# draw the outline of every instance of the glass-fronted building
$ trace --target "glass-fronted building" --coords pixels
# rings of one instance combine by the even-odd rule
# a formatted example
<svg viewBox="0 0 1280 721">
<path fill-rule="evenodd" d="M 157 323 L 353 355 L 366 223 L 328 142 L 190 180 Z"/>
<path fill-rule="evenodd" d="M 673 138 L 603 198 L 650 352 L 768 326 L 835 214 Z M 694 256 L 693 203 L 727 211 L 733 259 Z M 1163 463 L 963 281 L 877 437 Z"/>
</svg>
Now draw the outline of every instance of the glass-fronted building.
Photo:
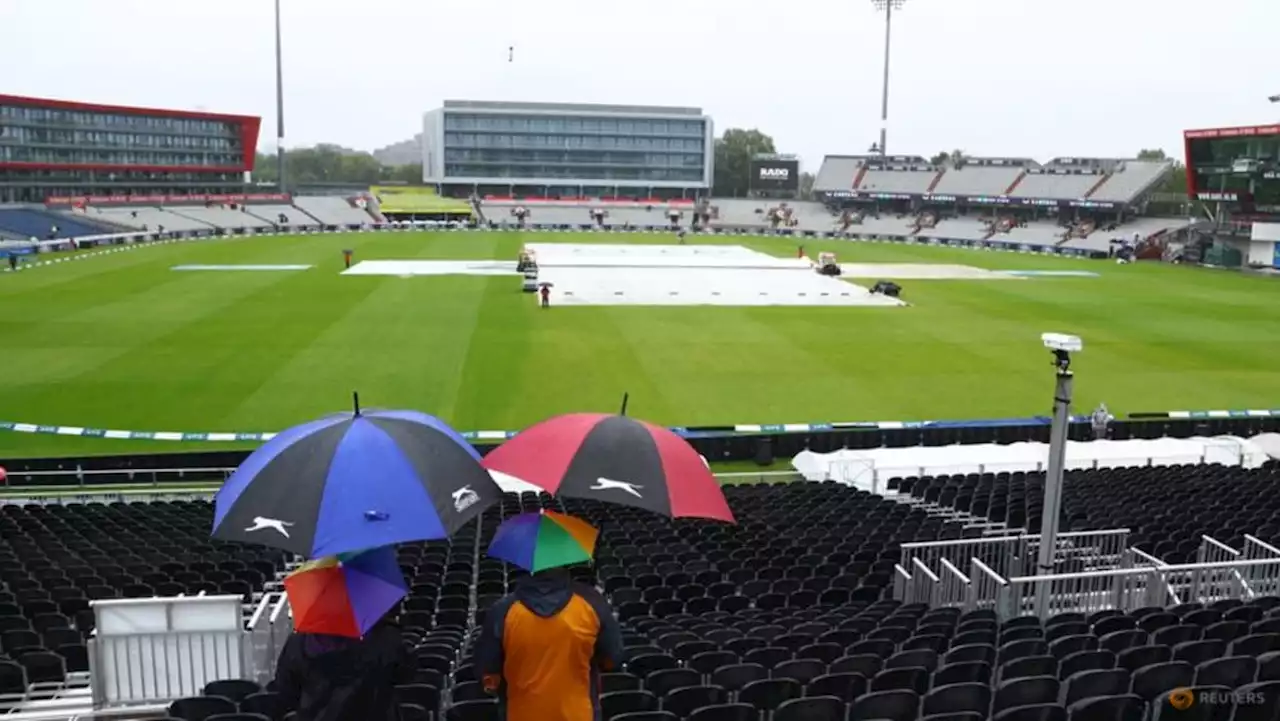
<svg viewBox="0 0 1280 721">
<path fill-rule="evenodd" d="M 91 104 L 56 100 L 0 95 L 0 202 L 43 202 L 47 197 L 213 193 L 242 192 L 245 173 L 252 170 L 260 124 L 258 117 Z"/>
<path fill-rule="evenodd" d="M 467 101 L 451 100 L 424 115 L 423 149 L 424 183 L 438 185 L 442 194 L 462 196 L 475 192 L 484 195 L 561 197 L 627 197 L 690 198 L 708 194 L 713 181 L 714 133 L 713 121 L 698 108 L 578 104 Z"/>
</svg>

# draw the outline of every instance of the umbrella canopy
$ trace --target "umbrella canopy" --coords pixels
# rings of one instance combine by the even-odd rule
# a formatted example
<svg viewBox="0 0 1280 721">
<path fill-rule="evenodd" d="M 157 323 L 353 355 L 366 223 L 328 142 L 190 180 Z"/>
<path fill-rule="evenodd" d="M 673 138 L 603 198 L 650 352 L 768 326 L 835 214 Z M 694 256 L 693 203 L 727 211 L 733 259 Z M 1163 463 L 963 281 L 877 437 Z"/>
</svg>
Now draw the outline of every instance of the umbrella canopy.
<svg viewBox="0 0 1280 721">
<path fill-rule="evenodd" d="M 501 497 L 501 490 L 479 462 L 477 453 L 458 433 L 434 417 L 411 411 L 354 412 L 317 420 L 281 433 L 246 459 L 216 495 L 213 538 L 271 546 L 313 558 L 414 541 L 446 538 Z"/>
<path fill-rule="evenodd" d="M 558 496 L 590 499 L 638 507 L 672 517 L 694 517 L 735 522 L 720 486 L 700 455 L 683 439 L 666 429 L 625 416 L 598 414 L 570 414 L 548 419 L 522 432 L 489 453 L 483 460 L 486 467 L 518 478 Z"/>
<path fill-rule="evenodd" d="M 284 586 L 292 608 L 295 630 L 299 632 L 324 634 L 360 638 L 407 595 L 407 587 L 393 548 L 386 547 L 360 553 L 325 558 L 305 563 L 284 579 Z"/>
<path fill-rule="evenodd" d="M 575 517 L 548 511 L 537 513 L 521 514 L 507 519 L 497 529 L 487 552 L 489 556 L 501 559 L 532 572 L 589 562 L 592 558 L 599 531 L 588 523 Z"/>
</svg>

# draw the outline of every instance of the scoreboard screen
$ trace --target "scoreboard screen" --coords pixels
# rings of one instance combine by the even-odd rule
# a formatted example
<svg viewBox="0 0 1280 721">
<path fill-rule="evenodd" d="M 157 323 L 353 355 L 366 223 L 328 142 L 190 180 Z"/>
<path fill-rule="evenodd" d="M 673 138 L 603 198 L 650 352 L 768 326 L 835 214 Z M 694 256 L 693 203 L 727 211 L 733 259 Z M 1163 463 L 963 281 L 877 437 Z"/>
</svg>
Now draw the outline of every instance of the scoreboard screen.
<svg viewBox="0 0 1280 721">
<path fill-rule="evenodd" d="M 749 187 L 752 191 L 783 192 L 798 192 L 800 180 L 799 160 L 793 157 L 772 155 L 770 156 L 757 156 L 751 159 L 749 168 L 750 172 Z"/>
<path fill-rule="evenodd" d="M 1272 125 L 1187 131 L 1184 135 L 1187 159 L 1188 193 L 1193 198 L 1208 202 L 1223 202 L 1236 207 L 1238 212 L 1249 214 L 1280 214 L 1280 125 Z"/>
</svg>

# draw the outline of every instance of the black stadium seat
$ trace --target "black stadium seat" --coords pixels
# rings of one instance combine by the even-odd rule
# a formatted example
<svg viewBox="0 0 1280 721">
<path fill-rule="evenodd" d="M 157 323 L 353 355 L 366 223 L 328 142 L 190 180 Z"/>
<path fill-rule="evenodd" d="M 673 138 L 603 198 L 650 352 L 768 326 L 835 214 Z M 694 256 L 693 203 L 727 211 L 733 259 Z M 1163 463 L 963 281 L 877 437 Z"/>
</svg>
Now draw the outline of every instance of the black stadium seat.
<svg viewBox="0 0 1280 721">
<path fill-rule="evenodd" d="M 986 472 L 899 479 L 897 500 L 834 483 L 748 484 L 725 487 L 737 525 L 667 519 L 632 508 L 534 493 L 508 494 L 448 540 L 404 544 L 396 550 L 410 587 L 399 621 L 419 663 L 414 685 L 399 688 L 399 701 L 443 721 L 486 721 L 499 711 L 476 682 L 472 631 L 486 608 L 528 574 L 483 554 L 503 518 L 546 508 L 582 517 L 601 529 L 593 567 L 581 569 L 582 581 L 600 584 L 619 616 L 627 652 L 624 667 L 601 676 L 606 719 L 711 721 L 821 719 L 928 721 L 1126 721 L 1138 706 L 1158 708 L 1170 690 L 1188 685 L 1280 682 L 1280 598 L 1216 601 L 1170 576 L 1170 592 L 1189 602 L 1169 608 L 1140 606 L 1152 593 L 1126 595 L 1123 608 L 1098 611 L 1097 598 L 1076 607 L 1055 600 L 1056 615 L 1040 620 L 1029 603 L 962 609 L 909 602 L 895 586 L 895 565 L 904 562 L 902 544 L 976 537 L 947 507 L 1034 532 L 1043 498 L 1043 473 Z M 0 661 L 0 687 L 20 689 L 46 675 L 49 648 L 62 653 L 72 674 L 91 621 L 77 604 L 93 597 L 119 597 L 143 585 L 256 594 L 284 568 L 282 553 L 210 541 L 208 503 L 68 505 L 64 511 L 0 510 L 0 539 L 29 542 L 0 550 L 0 570 L 10 596 L 0 596 L 0 647 L 23 649 L 28 668 Z M 1063 531 L 1131 528 L 1130 544 L 1171 563 L 1195 560 L 1201 534 L 1240 545 L 1243 532 L 1280 544 L 1280 495 L 1268 490 L 1280 479 L 1280 465 L 1257 469 L 1192 466 L 1069 471 L 1064 489 Z M 254 694 L 245 686 L 239 713 L 271 712 L 268 706 L 250 708 Z M 1073 556 L 1070 570 L 1086 570 Z M 1191 518 L 1185 508 L 1206 509 Z M 228 687 L 211 684 L 206 695 Z"/>
<path fill-rule="evenodd" d="M 215 697 L 201 696 L 199 697 L 190 697 L 176 700 L 169 707 L 168 712 L 170 716 L 188 721 L 205 721 L 208 717 L 220 714 L 235 713 L 238 709 L 236 703 L 224 697 Z"/>
</svg>

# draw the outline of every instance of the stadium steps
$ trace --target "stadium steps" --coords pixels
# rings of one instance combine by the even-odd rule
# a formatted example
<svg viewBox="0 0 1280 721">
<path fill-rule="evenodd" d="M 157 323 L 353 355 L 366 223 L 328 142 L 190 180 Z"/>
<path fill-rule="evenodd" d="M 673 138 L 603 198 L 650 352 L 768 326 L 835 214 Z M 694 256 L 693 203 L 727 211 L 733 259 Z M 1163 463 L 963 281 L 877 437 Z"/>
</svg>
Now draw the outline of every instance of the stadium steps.
<svg viewBox="0 0 1280 721">
<path fill-rule="evenodd" d="M 1018 175 L 1004 191 L 1002 195 L 1007 196 L 1011 194 L 1019 185 L 1026 176 L 1028 171 L 1022 170 Z M 988 239 L 991 236 L 987 236 Z"/>
<path fill-rule="evenodd" d="M 929 515 L 963 523 L 966 528 L 981 528 L 985 531 L 996 532 L 1005 532 L 1009 528 L 1002 522 L 994 521 L 984 516 L 975 515 L 965 511 L 958 510 L 953 507 L 926 500 L 909 494 L 892 491 L 881 491 L 880 495 L 887 499 L 903 505 L 923 510 Z"/>
<path fill-rule="evenodd" d="M 1106 172 L 1083 196 L 1083 198 L 1087 199 L 1091 197 L 1113 176 L 1113 172 Z"/>
<path fill-rule="evenodd" d="M 167 207 L 161 209 L 164 211 L 193 222 L 212 228 L 217 228 L 219 227 L 207 221 L 182 212 L 175 208 Z"/>
<path fill-rule="evenodd" d="M 273 218 L 269 218 L 254 211 L 252 206 L 245 205 L 244 208 L 246 213 L 252 216 L 270 224 L 274 228 L 278 229 L 280 226 L 277 220 Z"/>
<path fill-rule="evenodd" d="M 946 167 L 940 169 L 935 177 L 930 183 L 926 191 L 926 192 L 932 194 L 948 170 Z"/>
<path fill-rule="evenodd" d="M 855 177 L 852 185 L 852 189 L 857 190 L 863 181 L 868 171 L 866 164 L 859 167 L 858 172 Z"/>
<path fill-rule="evenodd" d="M 306 218 L 320 225 L 326 225 L 317 217 L 309 213 L 302 208 L 296 205 L 291 205 L 296 211 L 300 213 Z"/>
</svg>

